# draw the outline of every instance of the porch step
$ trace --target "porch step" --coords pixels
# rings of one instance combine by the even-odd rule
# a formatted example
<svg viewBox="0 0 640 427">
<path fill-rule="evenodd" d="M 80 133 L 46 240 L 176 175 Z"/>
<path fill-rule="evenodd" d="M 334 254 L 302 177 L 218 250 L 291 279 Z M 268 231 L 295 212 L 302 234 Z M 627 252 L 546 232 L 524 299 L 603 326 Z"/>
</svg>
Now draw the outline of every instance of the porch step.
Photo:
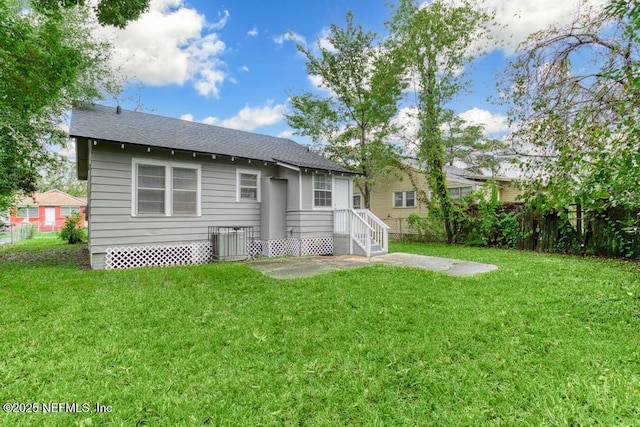
<svg viewBox="0 0 640 427">
<path fill-rule="evenodd" d="M 379 244 L 372 242 L 371 251 L 371 255 L 372 257 L 382 255 L 389 253 L 388 252 L 382 249 L 382 248 Z"/>
</svg>

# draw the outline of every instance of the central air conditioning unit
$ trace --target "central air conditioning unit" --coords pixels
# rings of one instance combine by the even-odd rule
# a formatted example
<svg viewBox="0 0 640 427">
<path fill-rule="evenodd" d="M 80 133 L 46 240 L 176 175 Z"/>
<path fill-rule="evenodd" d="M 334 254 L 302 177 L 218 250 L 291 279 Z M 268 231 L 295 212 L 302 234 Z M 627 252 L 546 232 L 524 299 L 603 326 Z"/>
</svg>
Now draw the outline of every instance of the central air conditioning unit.
<svg viewBox="0 0 640 427">
<path fill-rule="evenodd" d="M 231 261 L 245 260 L 249 257 L 247 249 L 248 247 L 247 243 L 251 238 L 251 230 L 247 229 L 251 227 L 215 227 L 210 233 L 214 260 Z"/>
</svg>

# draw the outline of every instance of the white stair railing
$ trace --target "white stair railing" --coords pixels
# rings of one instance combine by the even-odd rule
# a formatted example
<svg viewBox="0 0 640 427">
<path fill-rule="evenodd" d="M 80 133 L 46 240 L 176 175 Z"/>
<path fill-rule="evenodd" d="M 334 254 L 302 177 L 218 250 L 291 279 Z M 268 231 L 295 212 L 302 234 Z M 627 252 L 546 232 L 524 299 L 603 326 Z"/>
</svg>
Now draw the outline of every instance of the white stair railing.
<svg viewBox="0 0 640 427">
<path fill-rule="evenodd" d="M 388 230 L 391 228 L 371 212 L 371 211 L 367 209 L 354 210 L 373 230 L 373 234 L 372 239 L 380 246 L 383 251 L 388 252 Z"/>
<path fill-rule="evenodd" d="M 342 209 L 334 211 L 334 233 L 339 234 L 346 234 L 350 236 L 351 242 L 355 242 L 365 253 L 367 257 L 370 257 L 373 244 L 378 244 L 383 251 L 388 252 L 388 231 L 389 227 L 380 220 L 368 210 L 362 210 Z"/>
</svg>

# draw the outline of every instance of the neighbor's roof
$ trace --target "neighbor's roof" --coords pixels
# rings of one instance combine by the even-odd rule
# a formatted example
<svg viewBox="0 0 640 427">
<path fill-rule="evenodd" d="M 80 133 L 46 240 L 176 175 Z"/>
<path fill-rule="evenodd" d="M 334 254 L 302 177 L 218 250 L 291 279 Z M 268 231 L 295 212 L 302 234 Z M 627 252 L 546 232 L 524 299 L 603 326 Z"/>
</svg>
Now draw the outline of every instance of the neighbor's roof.
<svg viewBox="0 0 640 427">
<path fill-rule="evenodd" d="M 504 176 L 497 175 L 495 176 L 488 176 L 475 173 L 468 170 L 464 169 L 451 165 L 446 165 L 444 168 L 447 175 L 454 175 L 463 178 L 478 181 L 485 181 L 490 180 L 502 182 L 510 182 L 514 179 Z"/>
<path fill-rule="evenodd" d="M 475 183 L 488 181 L 489 180 L 500 182 L 511 182 L 515 179 L 504 176 L 490 176 L 478 174 L 452 165 L 444 165 L 444 171 L 447 177 L 447 180 L 455 180 L 461 182 Z M 416 159 L 407 157 L 403 160 L 405 164 L 417 170 L 422 170 L 422 166 Z"/>
<path fill-rule="evenodd" d="M 289 139 L 270 136 L 145 113 L 123 110 L 117 114 L 116 108 L 97 105 L 73 110 L 69 133 L 71 137 L 101 140 L 186 151 L 235 157 L 272 162 L 281 162 L 292 166 L 353 174 L 354 172 L 340 166 L 305 147 Z"/>
<path fill-rule="evenodd" d="M 52 189 L 42 193 L 34 193 L 33 196 L 28 196 L 19 201 L 16 205 L 21 206 L 37 205 L 42 206 L 86 206 L 87 202 L 85 198 L 81 198 L 70 195 L 62 191 L 56 189 Z"/>
</svg>

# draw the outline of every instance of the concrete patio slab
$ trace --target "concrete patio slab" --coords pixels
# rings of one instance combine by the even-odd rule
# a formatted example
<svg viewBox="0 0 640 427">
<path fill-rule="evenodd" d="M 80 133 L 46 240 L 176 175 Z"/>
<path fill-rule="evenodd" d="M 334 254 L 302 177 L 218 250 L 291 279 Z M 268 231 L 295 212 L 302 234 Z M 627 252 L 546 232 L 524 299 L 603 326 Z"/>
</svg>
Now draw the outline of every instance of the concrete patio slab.
<svg viewBox="0 0 640 427">
<path fill-rule="evenodd" d="M 273 258 L 263 258 L 245 262 L 250 266 L 255 268 L 272 277 L 280 279 L 306 277 L 338 270 L 376 264 L 382 264 L 403 267 L 411 267 L 434 271 L 453 276 L 467 276 L 491 271 L 497 269 L 496 265 L 451 259 L 402 253 L 392 253 L 371 258 L 349 255 L 341 256 L 324 256 Z"/>
</svg>

